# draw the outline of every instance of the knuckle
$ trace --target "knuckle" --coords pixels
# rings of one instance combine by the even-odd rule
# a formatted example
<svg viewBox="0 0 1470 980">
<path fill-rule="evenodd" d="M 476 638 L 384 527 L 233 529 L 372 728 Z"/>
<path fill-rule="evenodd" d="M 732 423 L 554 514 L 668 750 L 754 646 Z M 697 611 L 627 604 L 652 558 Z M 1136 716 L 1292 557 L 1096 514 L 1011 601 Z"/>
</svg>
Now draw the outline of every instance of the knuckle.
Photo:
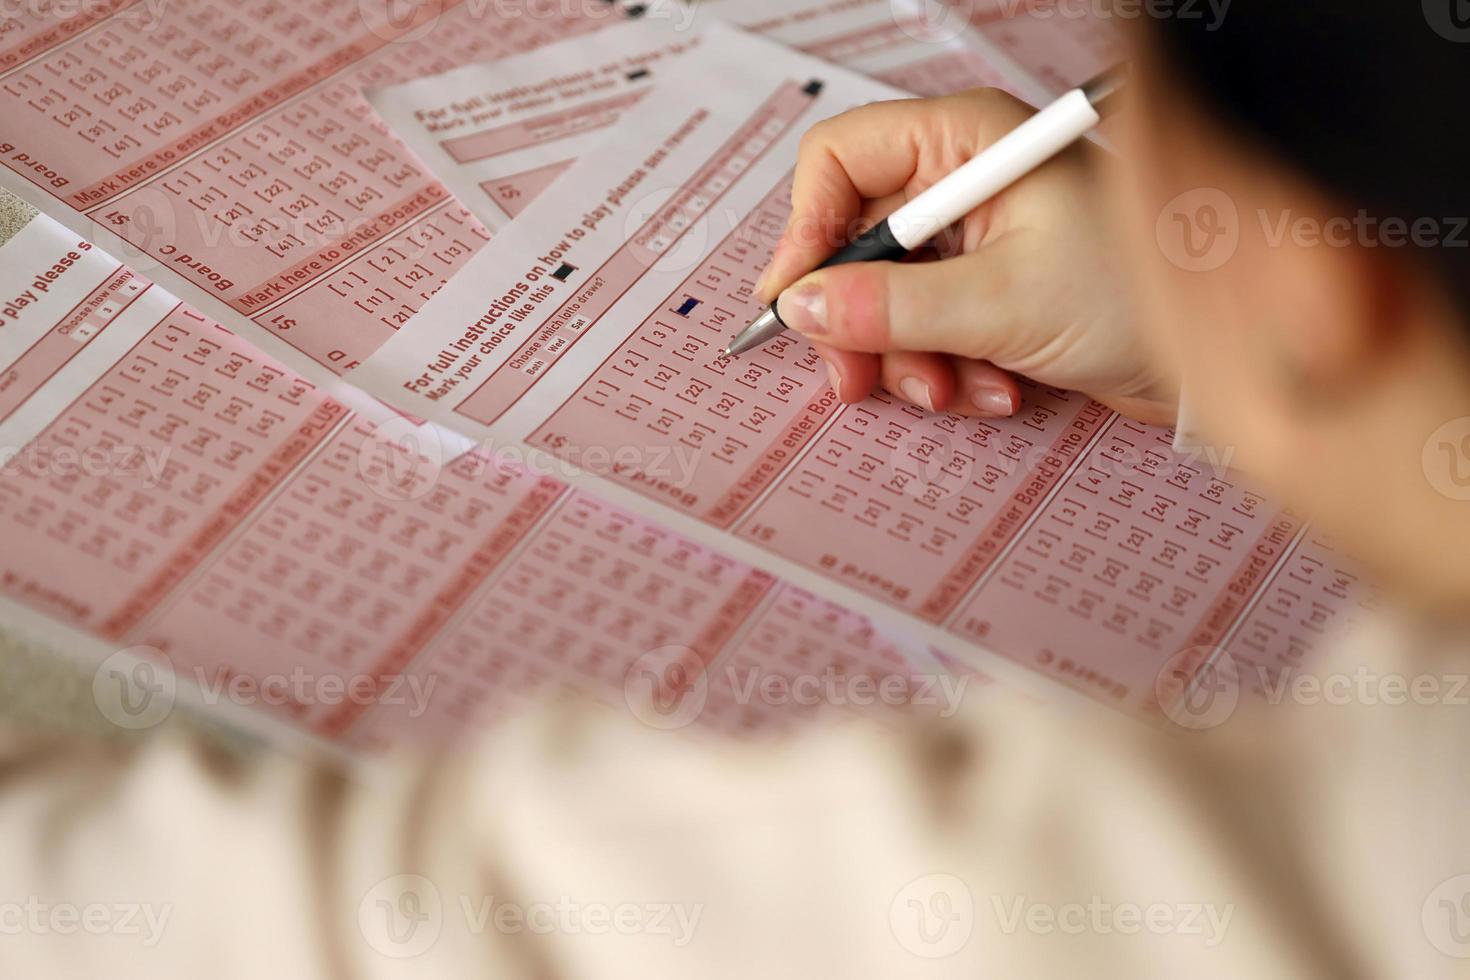
<svg viewBox="0 0 1470 980">
<path fill-rule="evenodd" d="M 818 122 L 809 128 L 801 137 L 798 144 L 798 156 L 802 159 L 808 159 L 812 154 L 824 151 L 829 140 L 834 121 L 833 119 L 827 119 Z"/>
<path fill-rule="evenodd" d="M 978 107 L 989 109 L 1018 105 L 1018 100 L 1008 92 L 998 87 L 990 86 L 985 86 L 972 89 L 959 93 L 958 97 L 967 101 Z"/>
<path fill-rule="evenodd" d="M 832 329 L 849 340 L 856 349 L 874 351 L 887 350 L 890 334 L 890 310 L 889 301 L 890 279 L 897 267 L 890 262 L 849 264 L 830 271 L 841 273 L 829 278 L 825 285 L 832 317 Z"/>
<path fill-rule="evenodd" d="M 1010 98 L 1004 90 L 994 86 L 983 86 L 968 90 L 967 94 L 977 103 L 994 105 Z"/>
<path fill-rule="evenodd" d="M 1012 94 L 1002 89 L 994 87 L 982 87 L 960 93 L 955 97 L 978 122 L 987 129 L 1008 127 L 1029 115 L 1033 111 Z"/>
</svg>

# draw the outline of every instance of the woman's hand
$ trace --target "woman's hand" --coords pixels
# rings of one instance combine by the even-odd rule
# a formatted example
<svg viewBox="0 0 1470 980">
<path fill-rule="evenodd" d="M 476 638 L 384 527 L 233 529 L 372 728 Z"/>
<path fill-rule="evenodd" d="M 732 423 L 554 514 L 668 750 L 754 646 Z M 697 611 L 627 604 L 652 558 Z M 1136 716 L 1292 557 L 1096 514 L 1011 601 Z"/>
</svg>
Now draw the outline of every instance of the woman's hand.
<svg viewBox="0 0 1470 980">
<path fill-rule="evenodd" d="M 1001 90 L 981 89 L 942 98 L 875 103 L 815 125 L 802 141 L 795 174 L 792 217 L 757 290 L 767 303 L 778 297 L 784 322 L 810 339 L 829 366 L 833 387 L 844 402 L 860 401 L 877 385 L 928 410 L 989 417 L 1010 415 L 1020 408 L 1020 392 L 1012 371 L 1051 386 L 1079 390 L 1128 415 L 1172 425 L 1177 398 L 1175 386 L 1156 372 L 1134 331 L 1113 245 L 1106 239 L 1096 171 L 1103 151 L 1080 142 L 974 211 L 940 237 L 938 261 L 854 263 L 806 274 L 853 236 L 885 216 L 1026 119 L 1033 111 Z"/>
</svg>

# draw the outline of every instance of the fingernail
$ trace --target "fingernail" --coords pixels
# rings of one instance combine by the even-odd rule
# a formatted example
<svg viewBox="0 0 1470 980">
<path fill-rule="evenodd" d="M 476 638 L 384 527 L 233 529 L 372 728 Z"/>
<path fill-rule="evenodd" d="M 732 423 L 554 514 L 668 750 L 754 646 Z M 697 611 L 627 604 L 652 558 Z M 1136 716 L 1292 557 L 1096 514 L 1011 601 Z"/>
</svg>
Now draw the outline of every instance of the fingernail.
<svg viewBox="0 0 1470 980">
<path fill-rule="evenodd" d="M 842 379 L 840 371 L 834 364 L 828 363 L 827 368 L 830 384 L 833 390 L 840 398 L 842 391 L 841 383 Z"/>
<path fill-rule="evenodd" d="M 977 409 L 988 414 L 996 416 L 1011 416 L 1015 409 L 1014 402 L 1009 392 L 1004 389 L 983 387 L 976 389 L 972 396 L 972 402 Z"/>
<path fill-rule="evenodd" d="M 820 284 L 806 284 L 787 290 L 777 299 L 778 311 L 783 322 L 790 328 L 807 335 L 821 335 L 827 332 L 826 318 L 827 312 L 825 293 Z"/>
<path fill-rule="evenodd" d="M 899 383 L 899 390 L 904 397 L 911 402 L 921 406 L 930 411 L 935 411 L 930 392 L 930 387 L 919 379 L 911 376 L 901 379 Z"/>
</svg>

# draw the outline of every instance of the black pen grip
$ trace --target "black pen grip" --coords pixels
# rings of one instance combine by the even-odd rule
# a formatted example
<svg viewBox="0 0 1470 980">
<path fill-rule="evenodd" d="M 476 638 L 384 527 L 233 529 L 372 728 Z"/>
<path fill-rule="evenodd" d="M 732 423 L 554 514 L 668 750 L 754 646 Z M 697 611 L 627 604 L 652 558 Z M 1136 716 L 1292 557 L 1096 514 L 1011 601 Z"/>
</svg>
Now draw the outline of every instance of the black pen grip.
<svg viewBox="0 0 1470 980">
<path fill-rule="evenodd" d="M 821 268 L 861 261 L 898 260 L 907 255 L 909 251 L 894 236 L 886 219 L 858 236 L 819 266 Z"/>
<path fill-rule="evenodd" d="M 907 256 L 908 250 L 895 238 L 886 219 L 858 236 L 836 253 L 817 267 L 821 268 L 861 261 L 897 260 Z M 768 310 L 784 330 L 786 326 L 779 313 L 776 303 L 772 303 Z"/>
</svg>

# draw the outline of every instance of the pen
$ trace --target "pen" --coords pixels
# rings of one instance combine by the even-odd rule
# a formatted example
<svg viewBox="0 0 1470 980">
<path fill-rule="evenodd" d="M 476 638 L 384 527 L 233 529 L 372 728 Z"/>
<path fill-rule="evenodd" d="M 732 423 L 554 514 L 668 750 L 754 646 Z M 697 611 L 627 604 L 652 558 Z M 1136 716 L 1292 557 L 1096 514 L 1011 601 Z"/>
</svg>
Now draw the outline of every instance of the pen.
<svg viewBox="0 0 1470 980">
<path fill-rule="evenodd" d="M 826 260 L 818 268 L 854 262 L 900 259 L 1077 140 L 1098 124 L 1116 103 L 1115 97 L 1127 75 L 1126 63 L 1117 65 L 1056 99 L 1009 133 L 909 201 Z M 729 342 L 723 353 L 732 357 L 763 345 L 786 329 L 774 303 Z"/>
</svg>

